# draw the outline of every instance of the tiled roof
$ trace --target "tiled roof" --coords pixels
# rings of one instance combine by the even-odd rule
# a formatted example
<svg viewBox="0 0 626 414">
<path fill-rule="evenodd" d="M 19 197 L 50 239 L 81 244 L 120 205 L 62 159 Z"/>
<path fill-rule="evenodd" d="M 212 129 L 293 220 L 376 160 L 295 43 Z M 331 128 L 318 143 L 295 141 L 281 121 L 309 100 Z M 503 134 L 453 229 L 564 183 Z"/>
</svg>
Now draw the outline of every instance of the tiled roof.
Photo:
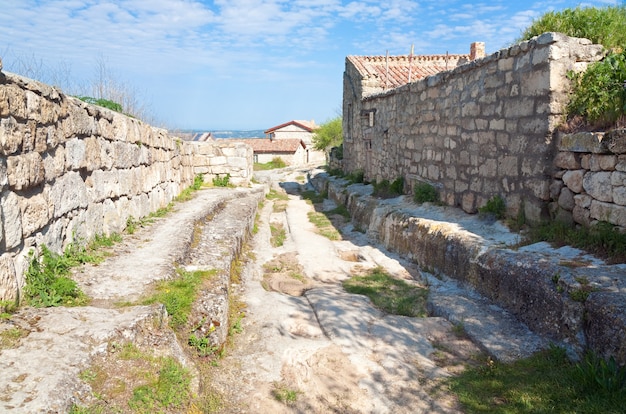
<svg viewBox="0 0 626 414">
<path fill-rule="evenodd" d="M 311 132 L 317 127 L 313 121 L 296 120 L 292 120 L 283 124 L 273 127 L 263 132 L 266 134 L 268 134 L 277 130 L 293 124 L 309 132 Z"/>
<path fill-rule="evenodd" d="M 386 88 L 394 88 L 405 84 L 409 82 L 409 61 L 410 63 L 411 81 L 415 81 L 422 78 L 447 70 L 451 70 L 460 64 L 470 61 L 470 55 L 457 55 L 447 54 L 445 55 L 415 55 L 411 56 L 407 55 L 391 56 L 348 56 L 347 58 L 356 68 L 364 79 L 373 79 L 378 81 L 380 87 Z"/>
<path fill-rule="evenodd" d="M 256 139 L 241 139 L 237 141 L 246 143 L 252 147 L 254 153 L 295 153 L 300 145 L 305 149 L 305 144 L 299 139 L 276 139 L 272 140 L 264 138 L 258 138 Z"/>
</svg>

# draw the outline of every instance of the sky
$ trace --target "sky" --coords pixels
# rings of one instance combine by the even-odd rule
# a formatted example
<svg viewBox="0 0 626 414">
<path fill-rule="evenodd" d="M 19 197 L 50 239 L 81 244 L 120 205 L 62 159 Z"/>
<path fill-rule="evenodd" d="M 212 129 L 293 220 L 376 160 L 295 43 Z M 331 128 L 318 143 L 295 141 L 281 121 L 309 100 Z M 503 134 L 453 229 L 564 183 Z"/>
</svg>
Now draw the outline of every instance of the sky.
<svg viewBox="0 0 626 414">
<path fill-rule="evenodd" d="M 415 0 L 214 0 L 0 0 L 0 54 L 5 70 L 57 85 L 70 94 L 77 85 L 93 83 L 103 68 L 143 103 L 156 124 L 172 129 L 188 129 L 214 131 L 229 129 L 245 130 L 266 129 L 294 120 L 313 120 L 319 124 L 341 114 L 343 72 L 347 55 L 408 54 L 413 46 L 415 54 L 468 54 L 471 42 L 485 42 L 487 55 L 511 45 L 532 21 L 548 11 L 575 7 L 617 5 L 621 0 L 527 0 L 523 1 Z"/>
</svg>

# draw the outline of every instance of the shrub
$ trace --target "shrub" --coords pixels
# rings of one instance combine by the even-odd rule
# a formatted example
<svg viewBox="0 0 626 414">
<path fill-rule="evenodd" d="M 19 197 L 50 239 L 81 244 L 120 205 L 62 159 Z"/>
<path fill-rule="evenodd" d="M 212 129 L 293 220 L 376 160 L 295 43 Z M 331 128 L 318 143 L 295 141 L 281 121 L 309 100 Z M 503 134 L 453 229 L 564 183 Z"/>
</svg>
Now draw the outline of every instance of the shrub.
<svg viewBox="0 0 626 414">
<path fill-rule="evenodd" d="M 414 201 L 417 203 L 432 202 L 434 203 L 439 201 L 439 195 L 436 188 L 430 184 L 426 183 L 418 183 L 414 189 Z"/>
<path fill-rule="evenodd" d="M 377 197 L 384 198 L 391 198 L 396 197 L 403 194 L 404 180 L 401 176 L 391 183 L 387 179 L 383 180 L 374 184 L 374 188 L 373 195 Z"/>
<path fill-rule="evenodd" d="M 496 195 L 487 201 L 486 205 L 478 209 L 480 214 L 489 214 L 493 215 L 497 219 L 503 219 L 505 216 L 506 208 L 504 199 L 498 195 Z"/>
<path fill-rule="evenodd" d="M 212 182 L 215 187 L 228 187 L 229 185 L 230 175 L 228 172 L 224 177 L 220 177 L 219 175 L 213 178 Z"/>
<path fill-rule="evenodd" d="M 103 107 L 112 110 L 116 112 L 122 113 L 123 111 L 122 105 L 119 104 L 110 100 L 99 98 L 101 99 L 97 99 L 92 97 L 86 96 L 81 96 L 77 98 L 87 103 Z"/>
<path fill-rule="evenodd" d="M 593 125 L 601 127 L 612 125 L 626 114 L 626 52 L 608 54 L 603 61 L 597 62 L 589 66 L 585 73 L 577 73 L 569 72 L 568 77 L 573 80 L 573 93 L 572 98 L 567 107 L 568 116 L 580 115 Z"/>
</svg>

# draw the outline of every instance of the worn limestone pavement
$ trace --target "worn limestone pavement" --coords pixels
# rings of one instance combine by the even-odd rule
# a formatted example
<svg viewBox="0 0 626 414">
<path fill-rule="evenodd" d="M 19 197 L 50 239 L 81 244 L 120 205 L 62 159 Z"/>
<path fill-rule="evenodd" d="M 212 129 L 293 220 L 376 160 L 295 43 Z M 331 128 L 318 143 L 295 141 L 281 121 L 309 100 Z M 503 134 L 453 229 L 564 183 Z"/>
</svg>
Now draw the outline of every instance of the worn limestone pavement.
<svg viewBox="0 0 626 414">
<path fill-rule="evenodd" d="M 124 241 L 114 247 L 114 254 L 98 266 L 84 266 L 74 277 L 84 292 L 92 298 L 92 306 L 67 308 L 63 307 L 39 309 L 25 308 L 0 325 L 1 330 L 17 326 L 27 333 L 14 348 L 0 350 L 0 412 L 23 413 L 67 413 L 73 404 L 87 405 L 91 397 L 91 390 L 79 377 L 79 373 L 88 367 L 94 358 L 105 353 L 113 344 L 129 342 L 175 358 L 186 366 L 190 365 L 174 334 L 167 326 L 167 314 L 163 306 L 158 304 L 147 306 L 135 305 L 153 282 L 172 278 L 176 266 L 201 266 L 217 270 L 221 278 L 228 274 L 231 264 L 252 227 L 258 202 L 264 195 L 262 188 L 250 189 L 232 189 L 216 189 L 199 191 L 194 199 L 177 205 L 172 213 L 148 226 L 124 237 Z M 205 253 L 202 257 L 192 256 L 192 239 L 195 226 L 211 224 L 211 244 L 204 249 Z M 227 298 L 214 297 L 214 303 L 228 303 Z M 219 318 L 225 315 L 224 309 L 213 309 Z M 196 241 L 200 245 L 205 241 Z"/>
<path fill-rule="evenodd" d="M 479 349 L 470 342 L 451 335 L 453 324 L 461 325 L 477 346 L 493 357 L 504 361 L 523 357 L 550 344 L 549 340 L 533 332 L 513 314 L 451 278 L 426 271 L 383 249 L 394 226 L 384 221 L 407 206 L 400 200 L 380 202 L 370 209 L 366 234 L 356 230 L 354 223 L 364 223 L 363 205 L 353 210 L 353 223 L 342 227 L 343 240 L 333 242 L 317 234 L 306 214 L 313 208 L 298 196 L 301 189 L 312 188 L 300 178 L 310 171 L 286 170 L 257 176 L 264 184 L 253 189 L 202 190 L 193 201 L 179 205 L 174 213 L 135 233 L 115 248 L 115 255 L 99 266 L 86 266 L 74 276 L 84 291 L 94 299 L 90 308 L 25 309 L 12 318 L 9 326 L 18 325 L 30 333 L 14 348 L 0 351 L 0 409 L 9 412 L 67 412 L 72 403 L 88 403 L 91 389 L 77 377 L 95 358 L 107 352 L 112 343 L 128 341 L 174 356 L 193 370 L 173 333 L 166 328 L 167 317 L 161 305 L 119 307 L 119 302 L 135 303 L 152 281 L 169 278 L 177 265 L 192 269 L 217 269 L 222 284 L 196 304 L 200 312 L 224 318 L 229 268 L 253 225 L 257 206 L 268 186 L 291 193 L 285 210 L 274 211 L 268 202 L 260 212 L 259 233 L 251 240 L 255 258 L 244 268 L 241 292 L 248 306 L 241 335 L 216 369 L 213 385 L 229 402 L 222 412 L 315 412 L 376 413 L 457 412 L 453 397 L 428 392 L 428 384 L 453 373 L 453 368 L 437 362 L 435 350 L 452 349 L 468 358 Z M 430 284 L 429 306 L 435 317 L 419 319 L 382 314 L 363 296 L 346 294 L 339 283 L 356 271 L 377 266 L 410 282 Z M 435 234 L 455 222 L 454 230 L 446 229 L 448 240 L 475 241 L 479 251 L 482 242 L 498 246 L 513 243 L 514 236 L 497 223 L 484 223 L 472 217 L 425 209 L 420 212 Z M 294 258 L 310 284 L 296 296 L 264 289 L 264 264 L 286 257 Z M 284 247 L 271 248 L 269 222 L 281 222 L 288 231 Z M 295 407 L 284 406 L 272 394 L 281 385 L 301 392 Z M 310 175 L 314 184 L 324 183 L 335 201 L 341 191 L 315 170 Z M 355 192 L 362 192 L 367 201 L 367 186 L 357 186 L 346 192 L 356 200 Z M 327 200 L 324 208 L 334 208 L 333 201 Z"/>
</svg>

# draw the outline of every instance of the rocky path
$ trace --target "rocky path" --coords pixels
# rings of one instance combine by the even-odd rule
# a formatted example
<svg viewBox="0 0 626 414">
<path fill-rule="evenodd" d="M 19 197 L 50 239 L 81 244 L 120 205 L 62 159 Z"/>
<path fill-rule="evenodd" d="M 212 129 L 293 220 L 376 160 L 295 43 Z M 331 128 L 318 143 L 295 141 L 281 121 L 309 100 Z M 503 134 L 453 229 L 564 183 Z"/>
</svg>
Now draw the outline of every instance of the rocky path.
<svg viewBox="0 0 626 414">
<path fill-rule="evenodd" d="M 344 229 L 344 240 L 332 241 L 318 234 L 306 215 L 314 208 L 293 191 L 284 210 L 274 208 L 274 202 L 267 202 L 261 212 L 259 230 L 252 243 L 255 261 L 246 268 L 242 293 L 247 305 L 246 316 L 243 320 L 243 330 L 212 375 L 212 385 L 227 401 L 222 412 L 229 413 L 333 413 L 444 413 L 457 411 L 454 399 L 445 393 L 435 392 L 433 385 L 437 380 L 449 375 L 480 354 L 480 350 L 466 338 L 455 335 L 453 325 L 442 317 L 412 318 L 384 314 L 375 308 L 365 296 L 348 294 L 341 286 L 342 280 L 371 268 L 382 267 L 389 273 L 412 283 L 420 283 L 418 271 L 387 253 L 369 245 L 361 233 L 350 231 L 349 226 Z M 269 224 L 281 223 L 288 230 L 284 246 L 271 248 Z M 295 392 L 295 401 L 289 404 L 278 401 L 276 395 L 282 392 Z M 296 268 L 306 279 L 296 280 L 286 274 Z M 282 178 L 283 186 L 289 187 L 293 188 L 294 176 Z M 276 272 L 279 267 L 287 272 Z"/>
<path fill-rule="evenodd" d="M 160 354 L 173 355 L 196 374 L 196 382 L 220 397 L 222 413 L 438 413 L 459 412 L 455 399 L 438 385 L 440 380 L 475 362 L 485 350 L 499 357 L 537 340 L 520 325 L 494 306 L 445 281 L 440 280 L 376 246 L 348 223 L 339 224 L 343 240 L 332 241 L 318 234 L 307 214 L 315 209 L 300 196 L 306 171 L 286 171 L 259 178 L 277 191 L 288 190 L 288 201 L 265 200 L 257 221 L 258 231 L 250 243 L 250 259 L 243 270 L 242 283 L 227 289 L 223 283 L 215 292 L 235 291 L 246 305 L 241 333 L 234 335 L 224 356 L 209 370 L 196 371 L 173 332 L 168 329 L 162 305 L 141 306 L 138 301 L 154 281 L 170 278 L 177 266 L 218 270 L 227 284 L 231 265 L 252 222 L 257 203 L 263 198 L 262 188 L 200 191 L 194 199 L 177 207 L 173 213 L 129 237 L 114 248 L 113 255 L 99 266 L 85 266 L 74 276 L 81 287 L 92 299 L 91 307 L 26 309 L 0 324 L 0 331 L 17 327 L 25 333 L 16 345 L 0 350 L 0 413 L 65 413 L 73 403 L 88 404 L 92 391 L 78 375 L 89 366 L 108 363 L 102 357 L 111 354 L 111 344 L 130 341 Z M 349 294 L 341 287 L 342 280 L 376 267 L 411 284 L 430 285 L 430 308 L 443 317 L 412 318 L 383 314 L 364 296 Z M 270 224 L 286 230 L 284 245 L 272 248 Z M 216 293 L 209 302 L 225 304 L 226 299 Z M 474 342 L 456 328 L 463 323 Z M 326 200 L 325 209 L 335 207 Z"/>
</svg>

